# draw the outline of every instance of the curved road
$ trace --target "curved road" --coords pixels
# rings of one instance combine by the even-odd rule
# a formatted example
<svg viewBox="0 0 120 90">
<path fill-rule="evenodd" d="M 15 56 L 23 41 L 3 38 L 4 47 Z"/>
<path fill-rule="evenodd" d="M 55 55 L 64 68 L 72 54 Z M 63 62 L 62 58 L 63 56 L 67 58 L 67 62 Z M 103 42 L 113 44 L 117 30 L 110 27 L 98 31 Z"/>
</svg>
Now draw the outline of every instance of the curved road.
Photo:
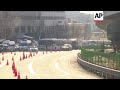
<svg viewBox="0 0 120 90">
<path fill-rule="evenodd" d="M 40 52 L 36 55 L 32 57 L 21 61 L 19 59 L 21 55 L 22 57 L 22 52 L 17 52 L 16 54 L 18 55 L 14 55 L 15 59 L 16 59 L 15 62 L 17 69 L 20 73 L 21 77 L 21 79 L 25 79 L 25 78 L 27 74 L 28 79 L 100 79 L 100 77 L 98 77 L 91 73 L 86 71 L 77 64 L 77 52 L 78 54 L 79 50 L 72 50 L 74 51 L 69 51 L 53 52 L 52 53 L 50 52 L 46 53 L 46 51 L 43 55 L 43 52 Z M 12 72 L 11 65 L 12 67 L 12 60 L 9 60 L 9 62 L 11 62 L 9 66 L 6 65 L 6 61 L 3 61 L 1 65 L 0 63 L 0 78 L 7 79 L 5 78 L 12 79 L 16 79 L 16 78 Z M 7 56 L 9 55 L 10 56 L 11 54 L 9 53 Z M 29 54 L 27 51 L 26 54 Z M 13 54 L 11 57 L 12 58 Z"/>
</svg>

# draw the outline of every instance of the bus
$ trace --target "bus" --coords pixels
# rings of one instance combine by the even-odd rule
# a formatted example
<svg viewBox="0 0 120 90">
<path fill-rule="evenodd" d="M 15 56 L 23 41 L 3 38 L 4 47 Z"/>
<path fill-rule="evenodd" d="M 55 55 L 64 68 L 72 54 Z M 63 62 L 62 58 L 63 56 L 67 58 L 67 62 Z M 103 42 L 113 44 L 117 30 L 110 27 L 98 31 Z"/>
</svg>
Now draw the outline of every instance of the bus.
<svg viewBox="0 0 120 90">
<path fill-rule="evenodd" d="M 39 48 L 40 50 L 49 49 L 47 50 L 55 49 L 55 48 L 60 50 L 61 47 L 65 44 L 70 44 L 75 50 L 77 41 L 76 39 L 63 39 L 49 38 L 43 38 L 45 39 L 40 39 L 39 42 Z"/>
</svg>

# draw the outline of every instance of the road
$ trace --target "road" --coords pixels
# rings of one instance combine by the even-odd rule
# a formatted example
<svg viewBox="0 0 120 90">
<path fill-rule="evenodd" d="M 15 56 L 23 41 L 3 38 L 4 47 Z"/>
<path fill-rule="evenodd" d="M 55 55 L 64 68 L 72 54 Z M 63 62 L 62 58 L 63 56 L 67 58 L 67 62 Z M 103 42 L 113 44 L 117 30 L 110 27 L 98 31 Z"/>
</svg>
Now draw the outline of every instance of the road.
<svg viewBox="0 0 120 90">
<path fill-rule="evenodd" d="M 68 51 L 46 52 L 48 53 L 44 52 L 38 52 L 38 54 L 35 53 L 35 56 L 28 58 L 27 56 L 27 59 L 19 61 L 21 56 L 22 58 L 23 52 L 16 52 L 16 55 L 13 54 L 15 53 L 4 53 L 4 55 L 0 54 L 0 60 L 1 64 L 0 65 L 0 79 L 16 79 L 18 78 L 14 76 L 12 69 L 12 57 L 14 57 L 15 67 L 16 65 L 17 71 L 21 72 L 20 73 L 20 77 L 21 79 L 25 79 L 27 75 L 28 80 L 29 79 L 99 79 L 101 78 L 97 76 L 89 72 L 88 72 L 78 65 L 77 60 L 77 53 L 81 51 L 77 50 L 72 50 L 74 51 Z M 9 63 L 9 65 L 6 65 L 7 59 Z M 29 55 L 29 52 L 25 52 L 25 54 Z M 4 61 L 2 61 L 2 57 L 4 56 Z"/>
</svg>

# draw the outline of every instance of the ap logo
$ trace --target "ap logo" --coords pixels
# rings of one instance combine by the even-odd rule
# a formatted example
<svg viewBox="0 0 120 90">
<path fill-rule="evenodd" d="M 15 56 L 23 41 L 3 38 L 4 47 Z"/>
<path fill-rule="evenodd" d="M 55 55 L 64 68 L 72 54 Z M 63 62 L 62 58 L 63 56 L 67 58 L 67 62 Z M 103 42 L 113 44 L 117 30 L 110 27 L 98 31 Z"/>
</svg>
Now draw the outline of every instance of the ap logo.
<svg viewBox="0 0 120 90">
<path fill-rule="evenodd" d="M 103 11 L 95 11 L 94 16 L 94 20 L 95 22 L 99 22 L 103 21 L 103 16 L 104 18 Z"/>
</svg>

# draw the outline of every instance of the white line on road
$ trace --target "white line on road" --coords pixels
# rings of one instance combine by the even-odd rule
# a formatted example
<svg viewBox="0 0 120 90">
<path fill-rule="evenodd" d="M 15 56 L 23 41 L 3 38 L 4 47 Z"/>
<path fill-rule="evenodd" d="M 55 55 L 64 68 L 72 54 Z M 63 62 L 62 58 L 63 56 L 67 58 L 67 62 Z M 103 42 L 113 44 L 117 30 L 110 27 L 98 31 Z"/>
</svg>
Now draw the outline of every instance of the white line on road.
<svg viewBox="0 0 120 90">
<path fill-rule="evenodd" d="M 55 65 L 56 68 L 65 74 L 70 75 L 71 75 L 71 74 L 65 71 L 59 67 L 59 65 L 58 61 Z M 65 58 L 71 55 L 77 55 L 75 54 L 70 54 L 63 56 L 58 59 L 59 60 L 63 60 L 63 58 Z"/>
<path fill-rule="evenodd" d="M 30 64 L 29 62 L 28 68 L 31 74 L 36 74 L 33 69 L 32 66 L 33 62 L 31 62 Z"/>
<path fill-rule="evenodd" d="M 33 62 L 30 62 L 28 66 L 28 70 L 29 70 L 31 74 L 36 74 L 33 69 L 32 66 Z M 40 57 L 40 59 L 47 57 L 45 56 L 50 56 L 54 54 L 49 54 L 51 55 L 48 55 Z"/>
<path fill-rule="evenodd" d="M 68 73 L 59 67 L 59 63 L 57 62 L 55 65 L 55 67 L 65 74 L 70 75 L 72 74 Z"/>
<path fill-rule="evenodd" d="M 1 64 L 0 67 L 0 68 L 4 66 L 6 63 L 7 62 L 5 62 Z"/>
</svg>

